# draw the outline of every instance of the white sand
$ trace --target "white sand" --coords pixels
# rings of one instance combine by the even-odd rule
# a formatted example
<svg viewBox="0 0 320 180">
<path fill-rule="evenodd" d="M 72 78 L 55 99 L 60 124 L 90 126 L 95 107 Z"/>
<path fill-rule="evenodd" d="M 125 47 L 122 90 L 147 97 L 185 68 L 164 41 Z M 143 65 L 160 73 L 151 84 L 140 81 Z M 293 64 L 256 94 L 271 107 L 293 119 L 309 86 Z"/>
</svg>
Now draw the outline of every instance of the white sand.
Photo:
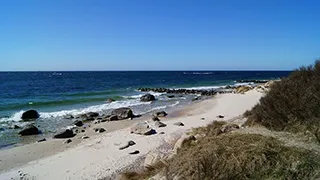
<svg viewBox="0 0 320 180">
<path fill-rule="evenodd" d="M 165 134 L 158 134 L 146 136 L 131 134 L 128 128 L 96 136 L 90 139 L 84 140 L 76 146 L 54 155 L 31 162 L 21 167 L 12 169 L 6 172 L 0 173 L 0 180 L 13 179 L 20 179 L 20 173 L 25 173 L 25 179 L 55 180 L 72 179 L 97 179 L 110 176 L 116 173 L 121 169 L 133 163 L 138 159 L 144 156 L 150 151 L 158 148 L 165 143 L 165 139 L 173 133 L 182 133 L 194 127 L 203 126 L 217 119 L 216 116 L 220 114 L 225 116 L 224 120 L 229 120 L 242 114 L 247 110 L 252 108 L 258 101 L 263 94 L 255 91 L 250 91 L 244 95 L 236 94 L 230 94 L 218 95 L 217 97 L 195 104 L 190 107 L 186 108 L 186 115 L 172 120 L 162 121 L 169 126 L 157 129 L 157 132 L 165 132 Z M 130 147 L 120 152 L 119 148 L 121 144 L 125 143 L 130 140 L 136 141 L 136 145 Z M 179 121 L 183 122 L 186 126 L 176 126 L 172 124 Z M 128 153 L 139 149 L 140 153 L 137 155 L 129 155 Z M 200 119 L 205 117 L 205 121 Z"/>
</svg>

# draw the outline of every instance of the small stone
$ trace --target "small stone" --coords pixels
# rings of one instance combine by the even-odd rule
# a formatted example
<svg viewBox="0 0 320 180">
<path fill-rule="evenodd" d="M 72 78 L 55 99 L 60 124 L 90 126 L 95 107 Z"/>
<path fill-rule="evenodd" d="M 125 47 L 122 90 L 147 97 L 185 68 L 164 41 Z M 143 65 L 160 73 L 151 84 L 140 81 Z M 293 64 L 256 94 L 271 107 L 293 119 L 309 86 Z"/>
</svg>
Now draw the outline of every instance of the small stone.
<svg viewBox="0 0 320 180">
<path fill-rule="evenodd" d="M 134 141 L 131 140 L 127 142 L 127 144 L 119 148 L 119 150 L 122 150 L 127 148 L 136 144 Z"/>
<path fill-rule="evenodd" d="M 128 153 L 131 155 L 139 154 L 141 152 L 137 150 L 132 152 Z"/>
<path fill-rule="evenodd" d="M 205 118 L 201 118 L 201 120 L 205 120 Z"/>
<path fill-rule="evenodd" d="M 46 139 L 44 138 L 42 139 L 41 139 L 37 141 L 38 143 L 46 141 Z"/>
<path fill-rule="evenodd" d="M 94 129 L 96 131 L 94 132 L 101 133 L 102 133 L 106 131 L 104 128 L 98 128 Z"/>
<path fill-rule="evenodd" d="M 177 122 L 172 125 L 180 126 L 184 126 L 185 125 L 181 122 Z"/>
<path fill-rule="evenodd" d="M 90 137 L 88 136 L 83 136 L 82 139 L 88 139 Z"/>
<path fill-rule="evenodd" d="M 224 116 L 222 115 L 218 115 L 217 118 L 224 118 Z"/>
<path fill-rule="evenodd" d="M 161 132 L 158 134 L 165 134 L 165 132 Z"/>
<path fill-rule="evenodd" d="M 69 139 L 63 142 L 64 144 L 68 144 L 72 142 L 72 141 L 73 140 Z"/>
<path fill-rule="evenodd" d="M 84 129 L 80 131 L 83 133 L 86 131 Z"/>
</svg>

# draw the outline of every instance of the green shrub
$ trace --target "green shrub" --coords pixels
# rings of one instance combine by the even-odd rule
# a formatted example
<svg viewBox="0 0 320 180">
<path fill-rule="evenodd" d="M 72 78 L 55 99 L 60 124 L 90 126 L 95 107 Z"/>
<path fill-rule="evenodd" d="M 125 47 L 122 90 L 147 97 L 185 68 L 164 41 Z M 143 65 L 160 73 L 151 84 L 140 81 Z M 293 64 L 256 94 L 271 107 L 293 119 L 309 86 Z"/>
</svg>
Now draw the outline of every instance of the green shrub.
<svg viewBox="0 0 320 180">
<path fill-rule="evenodd" d="M 272 85 L 270 90 L 251 111 L 244 113 L 248 118 L 247 125 L 253 125 L 260 124 L 272 130 L 280 131 L 301 132 L 310 131 L 316 135 L 319 134 L 320 122 L 320 61 L 316 61 L 313 65 L 306 67 L 301 67 L 290 74 L 289 77 L 285 78 L 278 82 Z"/>
</svg>

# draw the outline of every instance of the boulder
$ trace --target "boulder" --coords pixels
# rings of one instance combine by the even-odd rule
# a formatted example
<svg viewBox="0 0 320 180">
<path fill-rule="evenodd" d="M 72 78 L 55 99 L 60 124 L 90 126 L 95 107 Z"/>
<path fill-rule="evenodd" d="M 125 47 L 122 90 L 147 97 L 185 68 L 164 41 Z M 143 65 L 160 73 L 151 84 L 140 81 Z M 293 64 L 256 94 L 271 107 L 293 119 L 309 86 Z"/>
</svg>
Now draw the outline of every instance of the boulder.
<svg viewBox="0 0 320 180">
<path fill-rule="evenodd" d="M 168 126 L 167 125 L 159 121 L 155 121 L 154 123 L 154 127 L 159 128 L 164 127 Z"/>
<path fill-rule="evenodd" d="M 155 117 L 163 117 L 167 116 L 167 113 L 164 111 L 159 111 L 161 112 L 157 112 L 152 115 Z"/>
<path fill-rule="evenodd" d="M 183 146 L 190 145 L 192 141 L 194 141 L 197 139 L 192 135 L 183 135 L 176 143 L 173 150 L 175 154 L 176 153 L 177 153 L 179 149 L 181 149 Z"/>
<path fill-rule="evenodd" d="M 174 146 L 179 139 L 181 138 L 184 133 L 183 131 L 179 131 L 172 133 L 168 134 L 165 138 L 165 143 L 166 141 L 169 145 Z"/>
<path fill-rule="evenodd" d="M 155 131 L 155 130 L 149 127 L 148 123 L 144 122 L 142 122 L 134 124 L 131 128 L 131 133 L 133 133 L 143 135 L 149 135 L 157 133 Z"/>
<path fill-rule="evenodd" d="M 19 132 L 19 135 L 24 136 L 31 135 L 35 135 L 40 134 L 40 130 L 39 132 L 38 128 L 31 124 L 27 125 Z"/>
<path fill-rule="evenodd" d="M 24 112 L 21 117 L 22 120 L 29 120 L 36 119 L 40 117 L 39 113 L 35 110 L 29 110 L 25 112 Z"/>
<path fill-rule="evenodd" d="M 151 94 L 147 94 L 143 95 L 140 99 L 143 103 L 144 102 L 154 101 L 155 100 L 155 96 Z"/>
<path fill-rule="evenodd" d="M 157 117 L 152 117 L 152 121 L 159 121 L 161 120 Z"/>
<path fill-rule="evenodd" d="M 167 95 L 168 98 L 174 98 L 176 96 L 174 95 Z"/>
<path fill-rule="evenodd" d="M 73 122 L 73 125 L 80 127 L 83 126 L 83 122 L 79 120 L 77 120 Z"/>
<path fill-rule="evenodd" d="M 111 115 L 113 115 L 117 116 L 117 119 L 120 120 L 131 118 L 135 117 L 134 116 L 133 111 L 129 108 L 117 108 L 119 109 L 114 109 L 111 113 Z"/>
<path fill-rule="evenodd" d="M 112 115 L 108 118 L 110 121 L 114 121 L 118 120 L 118 116 L 116 115 Z"/>
<path fill-rule="evenodd" d="M 65 130 L 60 132 L 55 135 L 54 134 L 54 138 L 60 139 L 61 138 L 70 138 L 75 136 L 75 135 L 72 130 L 68 129 Z"/>
</svg>

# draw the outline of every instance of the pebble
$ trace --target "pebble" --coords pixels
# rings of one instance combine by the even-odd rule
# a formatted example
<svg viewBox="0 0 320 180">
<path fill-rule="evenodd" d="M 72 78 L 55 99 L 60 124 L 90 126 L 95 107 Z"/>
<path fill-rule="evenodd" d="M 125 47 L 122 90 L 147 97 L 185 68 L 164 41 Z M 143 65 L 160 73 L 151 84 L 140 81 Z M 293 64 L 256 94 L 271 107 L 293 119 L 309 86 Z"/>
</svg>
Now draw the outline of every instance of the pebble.
<svg viewBox="0 0 320 180">
<path fill-rule="evenodd" d="M 141 152 L 137 150 L 132 152 L 128 153 L 131 155 L 139 154 Z"/>
</svg>

